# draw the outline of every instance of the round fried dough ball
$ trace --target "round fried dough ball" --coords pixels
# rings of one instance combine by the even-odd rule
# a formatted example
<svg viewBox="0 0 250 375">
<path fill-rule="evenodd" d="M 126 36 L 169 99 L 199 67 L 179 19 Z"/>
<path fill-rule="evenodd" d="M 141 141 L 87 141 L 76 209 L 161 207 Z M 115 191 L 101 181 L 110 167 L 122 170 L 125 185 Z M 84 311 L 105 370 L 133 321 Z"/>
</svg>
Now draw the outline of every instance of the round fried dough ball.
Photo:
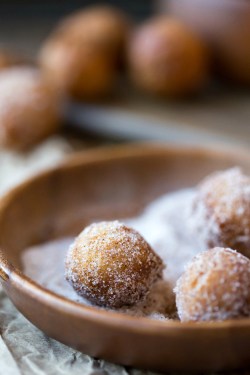
<svg viewBox="0 0 250 375">
<path fill-rule="evenodd" d="M 84 229 L 70 248 L 67 255 L 65 264 L 66 272 L 66 278 L 72 285 L 78 294 L 89 299 L 93 304 L 114 308 L 118 308 L 125 305 L 130 305 L 134 304 L 147 294 L 154 282 L 158 280 L 162 275 L 163 264 L 161 260 L 139 233 L 132 229 L 117 221 L 105 222 L 95 223 Z"/>
<path fill-rule="evenodd" d="M 41 53 L 41 67 L 46 77 L 62 92 L 78 100 L 95 100 L 103 97 L 111 93 L 116 81 L 117 76 L 113 60 L 108 58 L 100 49 L 96 48 L 89 44 L 79 46 L 79 40 L 64 39 L 56 38 L 47 42 Z"/>
<path fill-rule="evenodd" d="M 38 70 L 30 67 L 19 67 L 6 69 L 0 73 L 0 146 L 21 149 L 29 147 L 55 132 L 58 128 L 59 124 L 59 99 L 58 95 L 55 91 L 43 78 Z"/>
<path fill-rule="evenodd" d="M 61 35 L 65 35 L 72 38 L 80 38 L 84 42 L 90 43 L 101 49 L 118 60 L 122 57 L 127 44 L 127 40 L 130 33 L 131 23 L 126 14 L 114 7 L 108 6 L 92 6 L 76 12 L 62 21 L 57 28 L 56 33 Z"/>
<path fill-rule="evenodd" d="M 208 70 L 208 58 L 206 49 L 200 40 L 187 27 L 177 20 L 163 16 L 152 19 L 137 29 L 131 41 L 128 56 L 131 74 L 132 79 L 137 86 L 149 93 L 166 96 L 183 96 L 194 92 L 201 88 L 207 78 Z"/>
<path fill-rule="evenodd" d="M 250 258 L 250 178 L 242 173 L 239 168 L 233 168 L 222 172 L 217 172 L 206 178 L 198 187 L 192 210 L 192 216 L 193 230 L 205 245 L 205 247 L 213 247 L 215 246 L 230 247 L 237 250 Z"/>
<path fill-rule="evenodd" d="M 228 248 L 221 248 L 217 247 L 198 254 L 188 266 L 182 275 L 178 280 L 175 290 L 176 294 L 176 302 L 179 316 L 182 321 L 203 321 L 224 320 L 233 318 L 246 317 L 250 316 L 250 260 L 241 254 Z"/>
<path fill-rule="evenodd" d="M 40 52 L 40 64 L 44 72 L 53 83 L 62 90 L 74 98 L 81 100 L 93 100 L 101 98 L 111 93 L 117 80 L 119 65 L 122 59 L 128 34 L 128 23 L 125 16 L 115 9 L 107 7 L 94 7 L 76 13 L 64 20 L 44 44 Z"/>
</svg>

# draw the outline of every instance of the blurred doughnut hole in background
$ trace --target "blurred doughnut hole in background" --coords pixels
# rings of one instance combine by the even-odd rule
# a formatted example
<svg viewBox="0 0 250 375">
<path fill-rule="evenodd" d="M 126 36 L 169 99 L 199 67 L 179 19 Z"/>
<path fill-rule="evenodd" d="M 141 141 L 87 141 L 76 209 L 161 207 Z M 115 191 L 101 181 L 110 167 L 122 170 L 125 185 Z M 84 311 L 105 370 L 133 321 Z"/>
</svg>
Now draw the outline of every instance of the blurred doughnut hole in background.
<svg viewBox="0 0 250 375">
<path fill-rule="evenodd" d="M 23 149 L 39 142 L 59 129 L 59 124 L 65 121 L 65 112 L 64 105 L 67 101 L 84 103 L 115 104 L 122 90 L 143 99 L 148 97 L 160 103 L 176 103 L 183 99 L 197 99 L 209 92 L 216 82 L 248 88 L 250 81 L 250 54 L 248 41 L 250 34 L 250 5 L 240 2 L 222 0 L 218 6 L 213 0 L 209 9 L 207 0 L 168 0 L 127 2 L 121 1 L 100 3 L 87 1 L 57 1 L 37 3 L 27 0 L 22 2 L 16 1 L 3 1 L 0 5 L 1 20 L 0 25 L 0 65 L 2 72 L 0 76 L 0 96 L 1 122 L 0 144 L 5 147 Z M 27 72 L 25 65 L 34 65 L 38 72 L 42 87 L 46 86 L 46 91 L 53 92 L 53 100 L 59 108 L 53 108 L 53 120 L 50 110 L 46 111 L 46 105 L 42 108 L 33 104 L 41 94 L 39 86 L 21 85 L 23 73 Z M 9 93 L 17 86 L 19 92 L 9 99 Z M 37 131 L 33 131 L 31 123 L 41 128 Z M 39 118 L 44 118 L 44 130 L 42 123 Z M 7 70 L 14 70 L 14 74 L 9 74 Z M 220 23 L 215 16 L 219 13 Z"/>
</svg>

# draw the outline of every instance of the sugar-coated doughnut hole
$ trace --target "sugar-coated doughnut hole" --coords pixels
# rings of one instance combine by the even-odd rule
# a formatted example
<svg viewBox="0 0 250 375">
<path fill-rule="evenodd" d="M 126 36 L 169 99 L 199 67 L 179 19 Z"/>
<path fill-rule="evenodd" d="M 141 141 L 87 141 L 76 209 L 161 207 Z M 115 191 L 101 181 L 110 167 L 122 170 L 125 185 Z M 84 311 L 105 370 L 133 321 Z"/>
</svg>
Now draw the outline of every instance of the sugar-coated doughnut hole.
<svg viewBox="0 0 250 375">
<path fill-rule="evenodd" d="M 217 172 L 206 178 L 198 187 L 191 214 L 192 215 L 191 222 L 194 223 L 193 229 L 197 236 L 204 242 L 206 247 L 212 247 L 216 246 L 229 247 L 238 250 L 250 258 L 250 178 L 242 173 L 239 168 L 234 168 L 221 172 Z"/>
<path fill-rule="evenodd" d="M 57 87 L 70 96 L 80 100 L 94 100 L 102 98 L 112 93 L 117 81 L 119 69 L 122 59 L 124 59 L 124 52 L 129 30 L 129 22 L 124 14 L 116 9 L 111 7 L 92 7 L 82 11 L 78 11 L 61 22 L 58 27 L 47 40 L 42 47 L 39 58 L 41 67 L 44 73 Z"/>
<path fill-rule="evenodd" d="M 42 76 L 37 69 L 30 67 L 14 67 L 3 70 L 0 74 L 0 145 L 4 147 L 23 149 L 29 147 L 55 132 L 58 128 L 60 119 L 59 98 L 58 94 Z"/>
<path fill-rule="evenodd" d="M 98 5 L 96 6 L 91 6 L 74 13 L 62 21 L 58 26 L 56 33 L 73 39 L 76 38 L 80 38 L 84 42 L 93 44 L 104 51 L 112 56 L 119 61 L 121 55 L 123 56 L 132 24 L 127 15 L 119 9 L 114 7 L 105 5 L 105 6 Z"/>
<path fill-rule="evenodd" d="M 176 293 L 176 302 L 179 316 L 182 321 L 204 321 L 223 320 L 250 316 L 250 260 L 241 254 L 228 248 L 221 248 L 217 247 L 201 253 L 196 256 L 191 263 L 188 264 L 182 276 L 178 279 L 175 291 Z"/>
<path fill-rule="evenodd" d="M 117 221 L 105 222 L 95 223 L 84 229 L 69 249 L 65 262 L 66 278 L 72 285 L 78 294 L 88 299 L 93 303 L 97 305 L 116 308 L 137 303 L 140 299 L 148 293 L 152 285 L 162 276 L 163 264 L 161 260 L 139 233 L 132 229 Z"/>
<path fill-rule="evenodd" d="M 93 49 L 86 46 L 80 49 L 78 41 L 74 41 L 63 39 L 51 40 L 45 45 L 41 55 L 41 63 L 42 69 L 46 77 L 62 92 L 78 100 L 94 100 L 99 99 L 111 93 L 116 79 L 116 74 L 114 74 L 114 69 L 113 62 L 108 59 L 97 49 Z"/>
<path fill-rule="evenodd" d="M 164 16 L 155 17 L 138 28 L 131 39 L 128 55 L 132 80 L 139 88 L 153 94 L 173 97 L 186 95 L 194 92 L 201 88 L 206 80 L 208 73 L 208 57 L 206 49 L 198 37 L 183 24 L 175 19 Z"/>
</svg>

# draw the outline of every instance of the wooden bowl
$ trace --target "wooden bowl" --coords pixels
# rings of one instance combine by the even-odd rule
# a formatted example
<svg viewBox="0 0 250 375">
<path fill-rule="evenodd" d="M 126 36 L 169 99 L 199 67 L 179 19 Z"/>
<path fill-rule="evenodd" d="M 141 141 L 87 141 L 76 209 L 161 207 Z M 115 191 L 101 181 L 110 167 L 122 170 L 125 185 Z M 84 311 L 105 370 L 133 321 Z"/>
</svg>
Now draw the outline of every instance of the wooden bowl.
<svg viewBox="0 0 250 375">
<path fill-rule="evenodd" d="M 230 80 L 250 86 L 250 2 L 247 0 L 158 0 L 158 10 L 162 11 L 166 11 L 181 19 L 197 32 L 209 45 L 214 56 L 214 61 L 215 69 L 223 76 L 227 77 Z"/>
<path fill-rule="evenodd" d="M 166 322 L 128 316 L 119 313 L 103 311 L 97 308 L 84 306 L 61 297 L 45 289 L 22 274 L 20 256 L 23 250 L 32 244 L 67 235 L 77 234 L 85 224 L 97 219 L 106 219 L 126 217 L 138 214 L 149 201 L 166 192 L 196 184 L 199 180 L 212 171 L 238 165 L 250 174 L 250 154 L 237 151 L 233 152 L 154 145 L 136 145 L 118 148 L 95 150 L 76 155 L 60 166 L 31 179 L 13 190 L 0 202 L 0 246 L 2 250 L 0 260 L 0 276 L 4 289 L 17 308 L 34 324 L 50 336 L 66 344 L 93 356 L 126 365 L 164 371 L 227 370 L 250 368 L 249 348 L 250 344 L 250 319 L 208 323 L 194 323 Z"/>
</svg>

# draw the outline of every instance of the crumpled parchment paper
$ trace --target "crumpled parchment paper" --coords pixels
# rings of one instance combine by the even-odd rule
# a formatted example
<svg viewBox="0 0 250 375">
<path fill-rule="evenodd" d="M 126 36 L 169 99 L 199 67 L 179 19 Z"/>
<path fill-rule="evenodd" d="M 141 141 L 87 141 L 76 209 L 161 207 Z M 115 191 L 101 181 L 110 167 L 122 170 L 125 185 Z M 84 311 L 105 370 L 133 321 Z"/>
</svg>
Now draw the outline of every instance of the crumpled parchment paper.
<svg viewBox="0 0 250 375">
<path fill-rule="evenodd" d="M 104 361 L 92 358 L 60 343 L 48 337 L 23 317 L 16 309 L 2 290 L 0 290 L 0 328 L 1 332 L 0 343 L 0 375 L 21 375 L 25 374 L 40 375 L 44 374 L 49 375 L 110 375 L 133 375 L 150 374 L 147 372 L 143 372 L 136 370 L 126 370 L 120 366 L 108 363 Z"/>
<path fill-rule="evenodd" d="M 0 150 L 0 195 L 2 195 L 10 189 L 25 179 L 48 167 L 52 167 L 63 159 L 66 155 L 72 151 L 72 149 L 66 140 L 60 137 L 56 136 L 49 139 L 39 145 L 31 151 L 26 153 L 16 153 L 16 152 Z"/>
</svg>

